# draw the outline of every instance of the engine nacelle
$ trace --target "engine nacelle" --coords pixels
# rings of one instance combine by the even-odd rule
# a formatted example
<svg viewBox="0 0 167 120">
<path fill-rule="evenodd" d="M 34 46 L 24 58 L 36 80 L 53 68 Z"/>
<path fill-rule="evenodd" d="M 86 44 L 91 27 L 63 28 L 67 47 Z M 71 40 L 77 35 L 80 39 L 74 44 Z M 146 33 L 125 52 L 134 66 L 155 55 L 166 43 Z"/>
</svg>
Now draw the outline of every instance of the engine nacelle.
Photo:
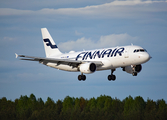
<svg viewBox="0 0 167 120">
<path fill-rule="evenodd" d="M 129 65 L 131 66 L 127 66 L 124 68 L 122 69 L 128 73 L 132 74 L 136 72 L 137 73 L 138 73 L 142 70 L 142 66 L 140 65 Z"/>
<path fill-rule="evenodd" d="M 82 73 L 86 73 L 87 74 L 92 73 L 96 71 L 96 65 L 93 63 L 84 63 L 85 64 L 81 64 L 79 67 L 80 72 Z"/>
</svg>

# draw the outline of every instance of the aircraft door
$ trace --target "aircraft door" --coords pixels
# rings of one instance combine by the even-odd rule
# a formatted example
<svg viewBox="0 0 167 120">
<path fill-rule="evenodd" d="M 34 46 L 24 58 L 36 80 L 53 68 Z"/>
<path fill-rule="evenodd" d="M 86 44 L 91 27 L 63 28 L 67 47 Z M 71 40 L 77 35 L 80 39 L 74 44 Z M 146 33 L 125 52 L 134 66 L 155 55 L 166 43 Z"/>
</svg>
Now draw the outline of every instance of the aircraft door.
<svg viewBox="0 0 167 120">
<path fill-rule="evenodd" d="M 129 58 L 129 48 L 127 47 L 124 52 L 124 58 Z"/>
</svg>

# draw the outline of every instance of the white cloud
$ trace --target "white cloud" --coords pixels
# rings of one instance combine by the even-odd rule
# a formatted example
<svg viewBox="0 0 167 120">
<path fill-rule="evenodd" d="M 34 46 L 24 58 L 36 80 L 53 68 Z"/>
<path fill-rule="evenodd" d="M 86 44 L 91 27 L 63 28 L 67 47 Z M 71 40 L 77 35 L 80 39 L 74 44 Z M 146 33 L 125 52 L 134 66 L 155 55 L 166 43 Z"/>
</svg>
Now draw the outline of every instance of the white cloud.
<svg viewBox="0 0 167 120">
<path fill-rule="evenodd" d="M 6 15 L 6 16 L 19 15 L 23 15 L 34 14 L 35 11 L 27 10 L 20 10 L 8 8 L 0 8 L 0 14 L 1 16 Z"/>
<path fill-rule="evenodd" d="M 151 6 L 151 4 L 161 3 L 164 4 L 167 2 L 161 1 L 143 1 L 137 0 L 117 1 L 117 0 L 112 2 L 99 5 L 85 6 L 87 7 L 77 8 L 69 8 L 51 9 L 44 9 L 37 11 L 41 14 L 55 14 L 62 15 L 77 16 L 81 16 L 98 17 L 126 17 L 133 16 L 134 18 L 134 15 L 138 16 L 137 12 L 148 12 L 163 11 L 167 11 L 166 6 L 162 7 L 155 6 Z"/>
<path fill-rule="evenodd" d="M 110 5 L 117 6 L 121 5 L 122 6 L 129 5 L 127 6 L 132 5 L 146 4 L 150 4 L 160 2 L 165 2 L 160 0 L 159 1 L 155 1 L 149 0 L 145 1 L 139 0 L 130 0 L 120 1 L 116 0 L 112 2 L 111 1 Z"/>
<path fill-rule="evenodd" d="M 101 36 L 100 40 L 98 41 L 99 45 L 99 47 L 108 47 L 113 46 L 120 45 L 131 42 L 138 39 L 137 37 L 133 37 L 129 35 L 126 33 L 122 34 L 113 34 L 105 36 Z"/>
<path fill-rule="evenodd" d="M 59 47 L 61 51 L 65 51 L 76 50 L 80 50 L 84 49 L 89 48 L 93 45 L 94 45 L 94 43 L 91 39 L 87 39 L 83 37 L 75 41 L 70 41 L 58 44 L 58 48 Z M 82 49 L 81 47 L 82 45 Z"/>
<path fill-rule="evenodd" d="M 136 0 L 132 0 L 120 1 L 116 0 L 112 2 L 99 5 L 95 5 L 77 8 L 63 8 L 55 9 L 45 8 L 37 11 L 27 10 L 21 10 L 6 8 L 0 8 L 0 13 L 1 17 L 3 15 L 63 15 L 74 16 L 78 16 L 85 17 L 83 16 L 96 17 L 128 17 L 136 15 L 134 16 L 139 16 L 138 12 L 139 13 L 150 12 L 163 11 L 167 11 L 166 6 L 167 8 L 167 2 L 165 1 L 152 1 L 150 0 L 146 1 Z M 158 3 L 161 3 L 161 5 L 158 4 L 156 7 L 157 2 Z"/>
<path fill-rule="evenodd" d="M 15 41 L 16 39 L 17 38 L 7 37 L 3 37 L 3 39 L 1 40 L 6 41 Z"/>
<path fill-rule="evenodd" d="M 83 33 L 79 32 L 76 30 L 75 33 L 76 37 L 77 36 L 83 35 Z"/>
<path fill-rule="evenodd" d="M 94 41 L 89 38 L 90 39 L 88 39 L 84 37 L 81 38 L 75 41 L 70 41 L 58 44 L 58 46 L 62 52 L 63 51 L 78 50 L 87 49 L 104 48 L 117 46 L 127 44 L 129 44 L 136 41 L 138 39 L 137 37 L 133 37 L 129 35 L 126 33 L 122 34 L 114 34 L 103 36 L 102 35 L 98 41 Z"/>
</svg>

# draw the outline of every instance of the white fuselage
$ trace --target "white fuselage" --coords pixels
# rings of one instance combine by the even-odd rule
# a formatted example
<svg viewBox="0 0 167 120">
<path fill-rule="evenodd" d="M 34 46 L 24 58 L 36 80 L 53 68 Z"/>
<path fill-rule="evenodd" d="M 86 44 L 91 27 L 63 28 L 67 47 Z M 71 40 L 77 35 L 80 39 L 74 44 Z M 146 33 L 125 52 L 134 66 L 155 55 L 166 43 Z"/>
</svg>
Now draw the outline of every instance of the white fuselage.
<svg viewBox="0 0 167 120">
<path fill-rule="evenodd" d="M 51 58 L 64 59 L 84 61 L 88 62 L 95 61 L 101 61 L 103 65 L 101 66 L 97 66 L 96 70 L 98 71 L 101 70 L 114 69 L 119 67 L 123 67 L 131 65 L 136 65 L 141 64 L 146 62 L 150 59 L 150 55 L 141 47 L 139 46 L 135 46 L 131 45 L 133 46 L 125 46 L 109 48 L 100 49 L 92 50 L 77 52 L 72 52 L 64 54 L 56 55 L 58 56 L 52 56 L 48 58 Z M 76 72 L 80 70 L 76 67 L 73 67 L 69 65 L 65 65 L 56 63 L 48 63 L 45 65 L 62 70 Z"/>
</svg>

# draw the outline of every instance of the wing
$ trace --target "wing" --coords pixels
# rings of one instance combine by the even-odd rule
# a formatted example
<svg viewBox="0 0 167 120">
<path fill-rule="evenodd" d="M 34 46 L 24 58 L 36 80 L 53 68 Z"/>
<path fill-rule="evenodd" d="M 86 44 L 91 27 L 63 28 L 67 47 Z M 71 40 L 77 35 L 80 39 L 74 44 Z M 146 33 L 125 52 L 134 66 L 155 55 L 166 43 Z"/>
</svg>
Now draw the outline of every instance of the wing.
<svg viewBox="0 0 167 120">
<path fill-rule="evenodd" d="M 75 67 L 78 67 L 78 65 L 89 62 L 92 62 L 96 64 L 96 66 L 101 66 L 104 64 L 100 61 L 81 61 L 77 60 L 65 59 L 51 58 L 36 57 L 31 56 L 19 55 L 18 56 L 15 52 L 16 58 L 19 57 L 21 57 L 20 60 L 24 60 L 35 61 L 39 61 L 39 62 L 44 64 L 51 63 L 57 63 L 57 65 L 64 64 L 62 65 L 67 65 Z"/>
</svg>

